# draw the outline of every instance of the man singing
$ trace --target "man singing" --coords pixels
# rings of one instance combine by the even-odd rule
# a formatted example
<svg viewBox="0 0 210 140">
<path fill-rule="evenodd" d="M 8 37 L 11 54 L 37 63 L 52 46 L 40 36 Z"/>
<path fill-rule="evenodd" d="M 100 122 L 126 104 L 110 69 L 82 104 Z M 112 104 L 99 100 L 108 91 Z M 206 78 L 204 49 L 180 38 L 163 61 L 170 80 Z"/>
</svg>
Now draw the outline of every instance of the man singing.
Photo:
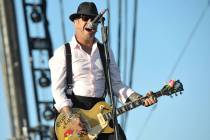
<svg viewBox="0 0 210 140">
<path fill-rule="evenodd" d="M 59 113 L 63 112 L 69 115 L 73 127 L 81 134 L 86 134 L 87 131 L 85 126 L 81 120 L 80 115 L 74 114 L 71 110 L 72 108 L 91 109 L 97 102 L 105 100 L 105 77 L 103 67 L 103 63 L 101 59 L 99 51 L 99 47 L 103 47 L 99 41 L 95 36 L 95 34 L 97 31 L 97 23 L 95 27 L 91 28 L 87 25 L 98 15 L 98 11 L 95 4 L 92 2 L 82 2 L 78 7 L 77 12 L 70 15 L 69 19 L 73 22 L 75 31 L 74 35 L 69 43 L 69 46 L 71 50 L 72 79 L 73 83 L 72 93 L 66 93 L 67 84 L 66 83 L 66 78 L 70 75 L 67 75 L 66 68 L 66 59 L 65 44 L 55 50 L 54 55 L 49 61 L 50 71 L 51 71 L 52 89 L 52 94 L 55 101 L 55 107 Z M 108 49 L 110 56 L 110 64 L 109 64 L 111 80 L 114 96 L 120 100 L 122 104 L 143 97 L 137 93 L 133 90 L 126 86 L 121 82 L 120 73 L 115 61 L 111 48 Z M 114 133 L 106 134 L 102 133 L 98 135 L 97 140 L 114 140 Z M 149 96 L 145 101 L 144 105 L 147 106 L 151 105 L 157 102 L 156 98 Z M 119 129 L 119 140 L 126 140 L 126 136 L 120 126 Z M 146 94 L 150 95 L 151 93 Z"/>
</svg>

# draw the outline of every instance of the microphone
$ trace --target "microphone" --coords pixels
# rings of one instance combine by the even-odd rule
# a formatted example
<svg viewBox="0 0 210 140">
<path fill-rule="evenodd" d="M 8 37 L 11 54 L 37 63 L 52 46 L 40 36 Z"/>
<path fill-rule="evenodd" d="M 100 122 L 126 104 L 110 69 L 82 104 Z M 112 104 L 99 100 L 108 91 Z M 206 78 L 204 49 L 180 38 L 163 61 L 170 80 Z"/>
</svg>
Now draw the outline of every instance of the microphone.
<svg viewBox="0 0 210 140">
<path fill-rule="evenodd" d="M 98 21 L 102 18 L 104 14 L 108 9 L 106 9 L 104 10 L 97 15 L 92 21 L 87 23 L 86 28 L 96 30 L 97 29 Z"/>
</svg>

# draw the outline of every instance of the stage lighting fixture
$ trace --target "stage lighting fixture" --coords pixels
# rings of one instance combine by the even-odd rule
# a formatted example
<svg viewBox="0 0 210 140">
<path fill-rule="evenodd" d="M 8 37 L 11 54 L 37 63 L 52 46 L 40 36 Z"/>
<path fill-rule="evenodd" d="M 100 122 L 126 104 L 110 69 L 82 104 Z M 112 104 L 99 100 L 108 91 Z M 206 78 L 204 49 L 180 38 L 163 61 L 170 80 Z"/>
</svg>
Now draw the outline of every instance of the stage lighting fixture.
<svg viewBox="0 0 210 140">
<path fill-rule="evenodd" d="M 38 79 L 40 87 L 41 86 L 42 87 L 46 87 L 50 86 L 51 83 L 49 77 L 47 77 L 46 73 L 42 71 L 41 73 L 41 77 Z"/>
<path fill-rule="evenodd" d="M 44 49 L 48 49 L 49 47 L 49 41 L 45 38 L 41 38 L 33 37 L 29 39 L 31 40 L 30 41 L 33 45 L 33 49 L 41 49 L 39 50 Z"/>
<path fill-rule="evenodd" d="M 45 108 L 44 112 L 43 110 L 43 115 L 44 119 L 48 121 L 54 119 L 54 112 L 52 108 L 51 109 L 49 105 L 46 105 Z"/>
<path fill-rule="evenodd" d="M 42 20 L 42 16 L 37 7 L 38 6 L 33 6 L 31 14 L 31 20 L 35 23 L 37 23 L 41 21 Z"/>
</svg>

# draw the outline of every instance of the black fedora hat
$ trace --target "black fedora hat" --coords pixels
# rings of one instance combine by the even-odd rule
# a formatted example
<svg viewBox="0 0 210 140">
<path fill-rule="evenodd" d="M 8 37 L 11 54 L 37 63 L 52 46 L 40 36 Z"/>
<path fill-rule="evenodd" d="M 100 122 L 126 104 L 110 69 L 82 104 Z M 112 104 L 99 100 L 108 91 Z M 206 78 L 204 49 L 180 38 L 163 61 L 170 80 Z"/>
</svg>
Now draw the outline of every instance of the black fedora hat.
<svg viewBox="0 0 210 140">
<path fill-rule="evenodd" d="M 83 2 L 78 6 L 77 13 L 74 13 L 69 16 L 70 20 L 73 21 L 75 21 L 73 20 L 80 17 L 80 15 L 85 15 L 93 17 L 96 17 L 98 15 L 98 11 L 96 6 L 95 3 L 91 2 Z M 104 21 L 104 16 L 103 19 Z"/>
</svg>

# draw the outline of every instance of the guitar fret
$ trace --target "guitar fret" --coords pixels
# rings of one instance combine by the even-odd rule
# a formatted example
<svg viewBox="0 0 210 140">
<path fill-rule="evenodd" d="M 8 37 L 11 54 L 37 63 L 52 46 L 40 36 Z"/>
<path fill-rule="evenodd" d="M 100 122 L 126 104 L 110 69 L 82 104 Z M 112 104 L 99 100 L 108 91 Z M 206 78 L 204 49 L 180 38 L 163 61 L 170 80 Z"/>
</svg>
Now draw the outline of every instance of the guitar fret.
<svg viewBox="0 0 210 140">
<path fill-rule="evenodd" d="M 137 106 L 141 105 L 141 102 L 138 100 L 134 102 L 134 105 Z"/>
<path fill-rule="evenodd" d="M 125 113 L 126 109 L 123 105 L 121 108 L 123 113 L 124 111 Z"/>
<path fill-rule="evenodd" d="M 122 110 L 120 108 L 116 110 L 116 114 L 118 115 L 122 113 Z"/>
<path fill-rule="evenodd" d="M 157 98 L 161 96 L 162 96 L 164 95 L 160 92 L 162 91 L 159 91 L 155 93 L 155 94 Z"/>
<path fill-rule="evenodd" d="M 134 106 L 134 104 L 132 103 L 129 104 L 129 109 L 132 109 Z"/>
<path fill-rule="evenodd" d="M 105 120 L 109 120 L 109 117 L 107 112 L 105 115 Z"/>
<path fill-rule="evenodd" d="M 111 119 L 112 117 L 112 115 L 110 111 L 108 114 L 108 118 Z"/>
<path fill-rule="evenodd" d="M 142 104 L 141 102 L 143 101 L 140 100 L 136 100 L 136 101 L 129 103 L 117 109 L 117 113 L 119 113 L 116 115 L 119 115 L 134 108 Z"/>
<path fill-rule="evenodd" d="M 129 110 L 128 106 L 124 106 L 125 110 L 128 111 Z"/>
<path fill-rule="evenodd" d="M 125 111 L 128 111 L 129 109 L 129 104 L 128 104 L 124 106 Z"/>
<path fill-rule="evenodd" d="M 116 110 L 116 113 L 117 115 L 120 114 L 119 110 Z"/>
<path fill-rule="evenodd" d="M 108 119 L 107 114 L 103 114 L 103 117 L 106 122 Z"/>
</svg>

